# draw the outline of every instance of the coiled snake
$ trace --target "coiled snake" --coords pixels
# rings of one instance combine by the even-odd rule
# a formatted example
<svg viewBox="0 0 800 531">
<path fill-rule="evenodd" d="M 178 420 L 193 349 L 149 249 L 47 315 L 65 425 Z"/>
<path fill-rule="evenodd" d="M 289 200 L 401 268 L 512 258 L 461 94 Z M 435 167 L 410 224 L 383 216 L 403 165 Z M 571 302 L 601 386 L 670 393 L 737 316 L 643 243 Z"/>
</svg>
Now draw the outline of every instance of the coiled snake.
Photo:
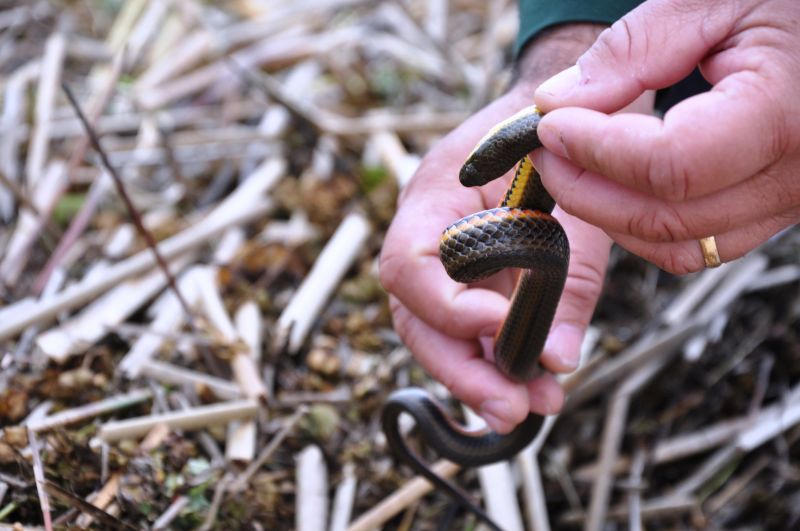
<svg viewBox="0 0 800 531">
<path fill-rule="evenodd" d="M 495 339 L 495 363 L 504 374 L 517 381 L 526 382 L 539 373 L 538 360 L 550 327 L 566 278 L 569 259 L 569 244 L 564 230 L 551 213 L 555 203 L 545 189 L 528 156 L 531 151 L 542 146 L 536 132 L 542 114 L 534 107 L 529 107 L 498 124 L 479 142 L 462 167 L 459 176 L 462 186 L 480 186 L 503 175 L 517 163 L 516 173 L 499 207 L 466 216 L 445 229 L 440 239 L 440 258 L 449 276 L 458 282 L 475 282 L 508 267 L 524 269 L 518 281 L 508 315 Z M 479 466 L 511 458 L 531 442 L 542 424 L 543 417 L 532 413 L 509 434 L 500 435 L 488 429 L 470 432 L 453 421 L 428 393 L 418 388 L 408 388 L 394 392 L 387 401 L 382 416 L 383 429 L 391 450 L 415 470 L 497 530 L 496 524 L 456 486 L 435 474 L 421 459 L 408 448 L 399 431 L 398 418 L 403 411 L 413 416 L 423 440 L 443 457 L 463 466 Z"/>
</svg>

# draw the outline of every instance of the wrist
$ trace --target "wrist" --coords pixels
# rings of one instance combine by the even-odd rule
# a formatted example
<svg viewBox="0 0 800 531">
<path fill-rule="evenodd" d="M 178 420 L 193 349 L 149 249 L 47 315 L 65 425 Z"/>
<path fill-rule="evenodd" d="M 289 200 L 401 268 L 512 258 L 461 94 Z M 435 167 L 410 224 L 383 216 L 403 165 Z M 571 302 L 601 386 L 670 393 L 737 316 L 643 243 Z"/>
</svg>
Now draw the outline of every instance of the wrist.
<svg viewBox="0 0 800 531">
<path fill-rule="evenodd" d="M 519 54 L 514 66 L 514 72 L 509 92 L 517 92 L 524 93 L 528 99 L 532 99 L 535 89 L 544 81 L 561 71 L 575 64 L 577 60 L 594 42 L 607 25 L 594 23 L 569 23 L 553 27 L 543 31 L 525 45 Z"/>
</svg>

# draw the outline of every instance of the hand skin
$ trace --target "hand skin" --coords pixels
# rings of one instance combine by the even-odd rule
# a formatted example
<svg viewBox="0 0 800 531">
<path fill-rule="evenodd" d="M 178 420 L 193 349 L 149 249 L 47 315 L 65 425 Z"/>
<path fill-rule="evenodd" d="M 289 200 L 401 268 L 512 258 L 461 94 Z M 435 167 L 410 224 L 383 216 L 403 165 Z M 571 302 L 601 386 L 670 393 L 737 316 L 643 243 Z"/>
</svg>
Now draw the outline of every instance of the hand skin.
<svg viewBox="0 0 800 531">
<path fill-rule="evenodd" d="M 401 195 L 397 213 L 387 234 L 381 256 L 380 269 L 382 283 L 389 292 L 395 328 L 423 367 L 458 398 L 480 413 L 491 427 L 501 433 L 508 432 L 531 411 L 551 415 L 559 410 L 564 400 L 563 392 L 551 374 L 544 374 L 526 385 L 515 383 L 502 375 L 487 358 L 491 358 L 493 338 L 508 310 L 509 298 L 516 280 L 515 271 L 505 271 L 476 285 L 458 284 L 447 277 L 438 255 L 439 236 L 445 227 L 465 215 L 496 206 L 505 190 L 510 175 L 480 188 L 465 188 L 458 182 L 458 171 L 475 144 L 494 124 L 532 103 L 532 94 L 539 82 L 575 61 L 596 39 L 604 27 L 591 24 L 575 24 L 556 28 L 538 38 L 525 52 L 519 63 L 517 80 L 507 93 L 475 115 L 441 141 L 423 160 L 416 174 Z M 552 372 L 568 372 L 576 367 L 582 338 L 600 292 L 611 242 L 603 232 L 557 209 L 555 213 L 568 234 L 572 251 L 567 284 L 540 362 Z"/>
<path fill-rule="evenodd" d="M 574 65 L 539 87 L 534 100 L 547 113 L 538 129 L 546 150 L 538 150 L 533 160 L 543 174 L 543 182 L 563 210 L 601 228 L 622 246 L 670 272 L 681 274 L 700 270 L 705 266 L 697 239 L 714 235 L 722 262 L 737 259 L 779 231 L 800 221 L 800 99 L 797 92 L 800 72 L 800 2 L 794 0 L 649 0 L 609 28 Z M 697 64 L 714 89 L 682 101 L 660 117 L 627 114 L 609 116 L 648 89 L 664 88 L 684 78 Z"/>
</svg>

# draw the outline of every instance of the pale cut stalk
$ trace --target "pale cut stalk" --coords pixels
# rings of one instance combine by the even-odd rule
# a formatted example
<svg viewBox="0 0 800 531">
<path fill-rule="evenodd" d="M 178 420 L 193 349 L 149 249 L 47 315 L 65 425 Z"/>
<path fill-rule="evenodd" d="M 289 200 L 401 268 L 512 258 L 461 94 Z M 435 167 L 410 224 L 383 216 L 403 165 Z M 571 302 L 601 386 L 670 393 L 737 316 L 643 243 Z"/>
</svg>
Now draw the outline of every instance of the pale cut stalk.
<svg viewBox="0 0 800 531">
<path fill-rule="evenodd" d="M 410 155 L 405 149 L 396 133 L 384 131 L 376 134 L 372 137 L 372 141 L 382 162 L 395 178 L 400 189 L 404 188 L 410 181 L 419 166 L 420 158 L 416 155 Z"/>
<path fill-rule="evenodd" d="M 226 120 L 236 121 L 251 117 L 263 111 L 264 105 L 249 101 L 227 102 L 223 105 L 214 103 L 170 109 L 159 112 L 157 116 L 158 122 L 168 124 L 175 129 L 196 128 L 209 120 L 209 116 L 224 115 Z M 113 133 L 132 133 L 138 131 L 143 121 L 152 115 L 144 112 L 126 111 L 121 111 L 97 117 L 96 130 L 101 136 Z M 82 135 L 84 131 L 80 122 L 77 118 L 66 117 L 52 120 L 51 139 L 63 139 Z M 19 136 L 24 136 L 27 132 L 27 128 L 24 124 L 20 124 Z"/>
<path fill-rule="evenodd" d="M 794 264 L 785 264 L 787 265 L 775 267 L 766 271 L 751 283 L 747 290 L 749 292 L 765 289 L 770 289 L 779 286 L 797 281 L 800 277 L 800 265 Z"/>
<path fill-rule="evenodd" d="M 116 498 L 119 488 L 120 475 L 115 472 L 97 495 L 86 499 L 97 507 L 105 510 L 110 514 L 118 514 L 119 510 L 114 501 Z M 170 431 L 169 428 L 162 424 L 158 424 L 149 431 L 139 446 L 142 453 L 149 453 L 163 443 Z M 93 521 L 93 517 L 89 514 L 85 513 L 81 515 L 76 523 L 82 529 L 89 528 Z"/>
<path fill-rule="evenodd" d="M 172 522 L 190 502 L 190 498 L 186 496 L 178 496 L 170 505 L 155 521 L 152 528 L 154 531 L 167 529 Z"/>
<path fill-rule="evenodd" d="M 328 299 L 360 252 L 370 232 L 369 222 L 361 213 L 353 212 L 345 217 L 330 240 L 320 254 L 308 275 L 304 280 L 278 319 L 276 336 L 277 346 L 286 344 L 290 353 L 295 353 L 300 349 Z"/>
<path fill-rule="evenodd" d="M 215 266 L 197 266 L 197 272 L 194 280 L 198 291 L 198 301 L 201 307 L 201 312 L 207 319 L 212 328 L 217 340 L 225 345 L 232 346 L 239 341 L 238 334 L 229 315 L 226 310 L 220 294 L 218 290 L 216 277 L 218 270 Z"/>
<path fill-rule="evenodd" d="M 162 270 L 155 270 L 140 278 L 127 281 L 113 288 L 88 306 L 80 313 L 65 323 L 42 334 L 37 338 L 36 343 L 40 350 L 57 363 L 64 363 L 69 357 L 85 352 L 88 348 L 107 335 L 108 331 L 123 322 L 167 285 L 168 280 Z M 187 264 L 191 257 L 183 256 L 172 262 L 170 269 L 173 273 L 180 270 Z"/>
<path fill-rule="evenodd" d="M 25 208 L 20 214 L 13 234 L 6 248 L 2 263 L 0 263 L 0 281 L 10 286 L 17 282 L 27 262 L 27 258 L 34 243 L 39 237 L 41 233 L 40 229 L 39 216 Z M 67 182 L 68 177 L 65 164 L 61 161 L 54 161 L 49 164 L 47 169 L 37 182 L 31 202 L 39 212 L 47 211 Z"/>
<path fill-rule="evenodd" d="M 118 494 L 120 477 L 120 473 L 114 473 L 111 477 L 103 486 L 100 490 L 88 497 L 86 501 L 98 508 L 105 510 L 114 500 Z M 83 529 L 87 529 L 92 523 L 94 519 L 91 515 L 84 513 L 77 519 L 76 524 Z"/>
<path fill-rule="evenodd" d="M 324 459 L 321 450 L 316 445 L 310 445 L 303 449 L 296 458 L 297 466 L 296 526 L 297 531 L 326 531 L 329 501 L 327 496 L 328 486 L 328 475 Z"/>
<path fill-rule="evenodd" d="M 258 403 L 254 400 L 239 400 L 199 407 L 157 415 L 153 415 L 118 421 L 113 421 L 101 426 L 97 436 L 102 440 L 109 443 L 128 438 L 137 438 L 143 436 L 156 425 L 163 424 L 172 429 L 195 430 L 240 419 L 254 417 L 258 411 Z"/>
<path fill-rule="evenodd" d="M 131 0 L 124 3 L 114 21 L 109 31 L 106 42 L 111 50 L 118 51 L 127 43 L 130 34 L 145 7 L 148 3 L 147 0 Z"/>
<path fill-rule="evenodd" d="M 257 304 L 251 300 L 247 300 L 238 308 L 234 316 L 235 324 L 239 336 L 247 347 L 247 353 L 256 363 L 260 362 L 262 356 L 261 345 L 263 334 L 262 316 Z"/>
<path fill-rule="evenodd" d="M 28 423 L 29 428 L 37 433 L 69 425 L 104 414 L 136 405 L 149 400 L 152 396 L 152 392 L 147 389 L 139 389 L 120 395 L 114 396 L 81 406 L 61 411 L 55 414 Z"/>
<path fill-rule="evenodd" d="M 501 461 L 493 464 L 482 466 L 476 469 L 481 487 L 486 511 L 493 521 L 504 531 L 523 531 L 524 528 L 515 490 L 515 483 L 509 462 Z M 485 422 L 480 417 L 467 407 L 462 407 L 470 429 L 479 429 L 486 426 Z"/>
<path fill-rule="evenodd" d="M 360 516 L 348 527 L 348 531 L 371 531 L 381 526 L 389 520 L 433 490 L 433 486 L 423 477 L 417 476 L 408 482 L 402 487 L 380 502 L 367 512 Z M 456 474 L 460 469 L 459 465 L 446 460 L 439 460 L 431 468 L 435 474 L 446 479 Z"/>
<path fill-rule="evenodd" d="M 227 264 L 234 260 L 237 252 L 241 246 L 245 243 L 246 239 L 245 231 L 240 227 L 233 227 L 225 232 L 214 250 L 213 261 L 214 265 L 222 265 Z"/>
<path fill-rule="evenodd" d="M 129 378 L 138 376 L 143 366 L 151 360 L 159 351 L 166 340 L 167 334 L 177 331 L 186 321 L 187 317 L 176 294 L 171 290 L 164 293 L 156 302 L 157 312 L 150 325 L 149 331 L 139 336 L 118 365 L 119 370 Z M 194 266 L 182 274 L 177 280 L 177 287 L 185 301 L 191 306 L 196 305 L 199 295 L 197 277 L 201 275 L 202 266 Z"/>
<path fill-rule="evenodd" d="M 558 418 L 558 414 L 546 417 L 540 430 L 535 439 L 515 458 L 520 470 L 522 482 L 522 497 L 526 518 L 530 528 L 536 531 L 550 531 L 550 524 L 544 487 L 542 483 L 541 473 L 538 460 L 540 452 Z M 589 326 L 586 331 L 580 349 L 579 367 L 585 367 L 591 354 L 600 338 L 601 334 L 597 328 Z M 556 377 L 560 383 L 565 380 L 566 375 L 560 375 Z"/>
<path fill-rule="evenodd" d="M 33 60 L 18 68 L 7 78 L 3 98 L 3 110 L 0 122 L 0 170 L 11 183 L 18 184 L 21 179 L 20 156 L 19 151 L 23 140 L 27 138 L 28 133 L 25 121 L 26 99 L 29 85 L 39 76 L 41 60 Z M 0 219 L 9 222 L 14 214 L 15 199 L 12 192 L 0 184 Z"/>
<path fill-rule="evenodd" d="M 800 388 L 795 388 L 784 401 L 780 401 L 763 408 L 756 415 L 750 414 L 726 420 L 691 433 L 678 435 L 657 443 L 648 457 L 648 462 L 652 465 L 664 464 L 698 454 L 720 446 L 747 434 L 745 440 L 767 427 L 781 427 L 781 422 L 792 419 L 785 417 L 787 404 L 791 405 L 800 399 Z M 574 474 L 576 481 L 591 481 L 598 475 L 598 463 L 593 463 L 576 470 Z M 623 474 L 630 468 L 630 460 L 626 458 L 619 458 L 612 468 L 613 474 Z"/>
<path fill-rule="evenodd" d="M 223 232 L 228 227 L 243 224 L 264 216 L 269 210 L 272 203 L 263 195 L 282 176 L 285 166 L 282 160 L 272 159 L 264 164 L 245 182 L 202 221 L 178 234 L 163 241 L 158 247 L 162 256 L 168 260 L 200 245 Z M 142 273 L 156 265 L 151 249 L 147 249 L 109 268 L 101 278 L 96 278 L 89 282 L 79 282 L 48 299 L 25 305 L 24 310 L 9 312 L 10 317 L 0 324 L 0 341 L 12 337 L 31 324 L 42 323 L 54 318 L 58 313 L 78 306 L 132 276 Z"/>
<path fill-rule="evenodd" d="M 261 398 L 266 397 L 266 389 L 259 375 L 257 362 L 260 358 L 261 330 L 261 316 L 255 303 L 248 301 L 239 307 L 235 315 L 235 322 L 236 330 L 247 350 L 243 352 L 236 351 L 232 360 L 232 367 L 238 383 L 243 392 L 250 398 Z M 226 458 L 242 462 L 251 462 L 256 454 L 257 428 L 255 421 L 251 420 L 230 424 L 226 444 Z"/>
<path fill-rule="evenodd" d="M 207 389 L 220 399 L 227 400 L 238 399 L 244 396 L 239 386 L 231 382 L 207 374 L 194 371 L 156 360 L 148 359 L 141 364 L 139 373 L 160 382 L 179 385 L 189 385 L 199 389 Z"/>
<path fill-rule="evenodd" d="M 355 468 L 352 462 L 348 462 L 344 464 L 342 471 L 342 479 L 336 490 L 331 513 L 331 517 L 329 531 L 346 531 L 348 523 L 350 520 L 355 499 L 357 484 L 357 478 L 355 474 Z"/>
<path fill-rule="evenodd" d="M 312 29 L 322 26 L 329 21 L 329 15 L 326 10 L 364 2 L 364 0 L 305 0 L 288 3 L 280 2 L 270 6 L 263 17 L 234 24 L 213 32 L 208 28 L 198 30 L 185 37 L 177 44 L 164 51 L 163 58 L 142 74 L 136 82 L 135 89 L 139 91 L 162 84 L 208 59 L 209 55 L 215 53 L 220 54 L 275 34 L 287 28 L 303 24 L 307 25 Z"/>
<path fill-rule="evenodd" d="M 42 176 L 48 156 L 50 133 L 50 124 L 53 112 L 53 108 L 60 85 L 66 48 L 66 39 L 62 33 L 56 32 L 50 36 L 46 42 L 37 92 L 35 112 L 35 123 L 26 164 L 26 177 L 30 187 L 35 188 Z"/>
<path fill-rule="evenodd" d="M 431 39 L 438 43 L 445 43 L 447 35 L 447 27 L 449 7 L 449 0 L 428 0 L 426 6 L 425 29 Z"/>
<path fill-rule="evenodd" d="M 352 44 L 365 36 L 365 32 L 358 28 L 345 28 L 314 35 L 309 35 L 306 28 L 298 27 L 304 31 L 299 35 L 270 36 L 231 54 L 229 58 L 221 59 L 210 64 L 193 70 L 184 76 L 151 88 L 145 89 L 137 94 L 137 100 L 143 108 L 153 110 L 167 106 L 179 99 L 192 95 L 217 83 L 222 79 L 235 77 L 236 73 L 232 71 L 228 61 L 234 61 L 244 69 L 257 66 L 264 68 L 274 64 L 283 64 L 294 62 L 326 52 L 333 49 Z M 296 29 L 291 30 L 296 33 Z"/>
<path fill-rule="evenodd" d="M 252 461 L 255 455 L 256 447 L 257 429 L 255 421 L 251 420 L 237 421 L 229 423 L 226 436 L 225 457 L 228 461 L 234 461 L 242 463 L 248 463 Z"/>
<path fill-rule="evenodd" d="M 584 527 L 585 531 L 600 531 L 604 525 L 609 506 L 614 476 L 612 469 L 619 456 L 619 451 L 624 433 L 630 402 L 636 392 L 646 385 L 666 364 L 667 358 L 656 358 L 637 370 L 633 375 L 623 382 L 622 386 L 615 392 L 610 405 L 603 430 L 599 462 L 600 471 L 596 478 L 592 488 L 590 505 L 586 522 Z"/>
<path fill-rule="evenodd" d="M 197 280 L 203 312 L 218 334 L 221 341 L 225 344 L 238 349 L 240 342 L 239 334 L 225 309 L 221 296 L 216 286 L 217 267 L 207 266 L 201 269 L 200 276 Z M 250 354 L 249 347 L 247 352 L 235 352 L 231 361 L 234 375 L 239 386 L 246 396 L 253 398 L 266 397 L 266 389 L 261 379 L 254 358 Z"/>
<path fill-rule="evenodd" d="M 295 247 L 301 245 L 306 242 L 317 236 L 319 231 L 308 219 L 307 215 L 301 209 L 292 214 L 288 221 L 272 221 L 266 225 L 263 231 L 259 234 L 258 239 L 265 243 L 279 242 L 287 246 Z"/>
<path fill-rule="evenodd" d="M 663 517 L 669 517 L 673 518 L 682 513 L 689 513 L 698 509 L 699 503 L 697 499 L 677 495 L 654 498 L 642 501 L 640 510 L 641 518 L 645 521 L 656 518 Z M 571 510 L 564 514 L 560 520 L 562 524 L 574 526 L 584 521 L 586 517 L 585 513 Z M 612 508 L 608 513 L 609 520 L 620 521 L 625 521 L 629 516 L 629 507 L 627 503 L 621 506 Z"/>
</svg>

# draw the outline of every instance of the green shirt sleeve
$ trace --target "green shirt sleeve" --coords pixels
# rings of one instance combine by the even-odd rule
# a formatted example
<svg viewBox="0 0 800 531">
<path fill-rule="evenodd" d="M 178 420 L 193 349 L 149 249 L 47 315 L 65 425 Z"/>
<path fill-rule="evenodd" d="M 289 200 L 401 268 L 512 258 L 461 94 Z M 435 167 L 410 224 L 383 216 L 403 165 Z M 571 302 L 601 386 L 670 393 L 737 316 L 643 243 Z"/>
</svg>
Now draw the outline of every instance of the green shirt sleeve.
<svg viewBox="0 0 800 531">
<path fill-rule="evenodd" d="M 643 0 L 519 0 L 519 30 L 514 50 L 514 56 L 518 54 L 527 42 L 543 30 L 554 25 L 572 22 L 593 22 L 611 24 L 641 3 Z"/>
</svg>

